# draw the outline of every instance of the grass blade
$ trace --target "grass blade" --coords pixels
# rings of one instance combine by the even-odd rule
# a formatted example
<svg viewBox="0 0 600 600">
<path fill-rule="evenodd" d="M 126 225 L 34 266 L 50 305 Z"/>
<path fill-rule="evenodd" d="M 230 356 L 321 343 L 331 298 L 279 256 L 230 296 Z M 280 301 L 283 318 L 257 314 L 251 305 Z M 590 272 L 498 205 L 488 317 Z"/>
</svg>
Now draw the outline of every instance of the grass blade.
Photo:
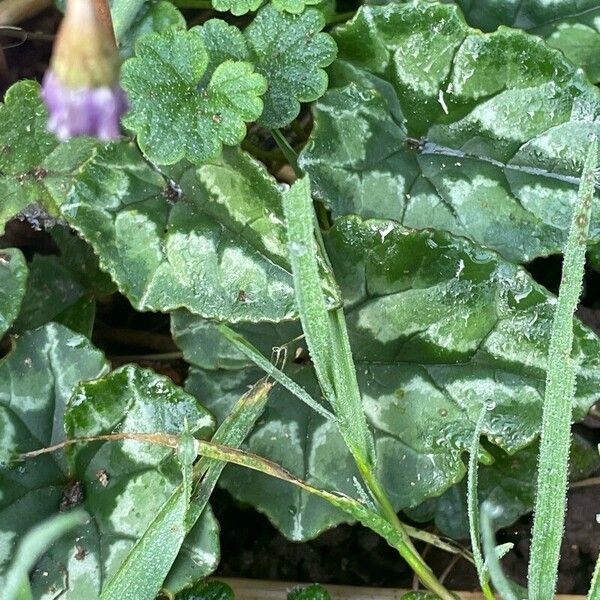
<svg viewBox="0 0 600 600">
<path fill-rule="evenodd" d="M 547 600 L 554 596 L 565 516 L 569 453 L 571 437 L 572 406 L 576 382 L 576 365 L 572 356 L 573 334 L 573 316 L 580 296 L 584 272 L 586 245 L 594 191 L 595 169 L 598 163 L 598 143 L 595 137 L 588 150 L 565 250 L 561 284 L 552 327 L 549 351 L 541 435 L 537 490 L 528 578 L 530 600 Z"/>
<path fill-rule="evenodd" d="M 289 252 L 296 298 L 306 341 L 323 394 L 330 404 L 338 420 L 338 427 L 346 445 L 350 451 L 365 482 L 378 504 L 384 519 L 402 541 L 397 545 L 402 556 L 428 588 L 438 594 L 442 600 L 449 600 L 453 597 L 438 580 L 414 547 L 376 475 L 374 442 L 366 420 L 352 356 L 343 309 L 328 311 L 321 285 L 318 266 L 318 250 L 315 226 L 315 216 L 311 197 L 309 180 L 306 176 L 295 182 L 283 197 L 283 207 L 286 220 Z"/>
<path fill-rule="evenodd" d="M 483 503 L 481 510 L 481 534 L 489 572 L 493 584 L 503 600 L 523 600 L 517 598 L 510 582 L 504 574 L 497 554 L 492 519 L 494 509 L 487 501 Z"/>
<path fill-rule="evenodd" d="M 305 337 L 318 379 L 325 397 L 331 405 L 338 420 L 340 432 L 362 471 L 373 462 L 373 442 L 368 429 L 356 380 L 350 382 L 354 369 L 348 343 L 344 343 L 345 338 L 341 332 L 338 311 L 333 315 L 328 312 L 321 284 L 317 259 L 317 248 L 314 232 L 314 214 L 308 177 L 296 181 L 284 196 L 283 206 L 286 219 L 290 260 L 292 267 L 296 296 Z"/>
<path fill-rule="evenodd" d="M 315 411 L 326 419 L 335 421 L 337 420 L 335 416 L 310 396 L 303 388 L 290 378 L 265 357 L 247 340 L 242 336 L 227 326 L 223 324 L 219 326 L 219 330 L 225 338 L 229 341 L 241 352 L 267 373 L 272 378 Z"/>
<path fill-rule="evenodd" d="M 110 579 L 100 595 L 100 600 L 151 600 L 155 598 L 175 560 L 186 534 L 186 518 L 190 503 L 192 488 L 192 467 L 195 456 L 195 441 L 188 431 L 181 438 L 178 455 L 184 481 L 177 489 L 177 493 L 172 494 L 152 520 L 141 538 L 136 542 L 117 571 Z"/>
<path fill-rule="evenodd" d="M 479 508 L 478 493 L 478 458 L 480 446 L 480 439 L 487 411 L 492 409 L 492 405 L 485 402 L 481 410 L 475 429 L 470 449 L 467 484 L 467 504 L 470 534 L 473 556 L 481 588 L 487 600 L 494 600 L 494 596 L 489 585 L 489 574 L 483 559 L 481 548 L 481 538 Z"/>
<path fill-rule="evenodd" d="M 241 397 L 219 427 L 212 438 L 213 442 L 233 447 L 239 447 L 252 430 L 256 422 L 264 410 L 273 384 L 265 380 L 261 380 Z M 226 463 L 222 461 L 202 456 L 194 468 L 194 480 L 199 480 L 192 494 L 192 499 L 187 517 L 186 532 L 190 531 L 200 517 L 206 507 L 219 478 Z M 167 577 L 164 584 L 167 589 L 175 586 L 177 563 L 175 563 L 174 568 Z"/>
</svg>

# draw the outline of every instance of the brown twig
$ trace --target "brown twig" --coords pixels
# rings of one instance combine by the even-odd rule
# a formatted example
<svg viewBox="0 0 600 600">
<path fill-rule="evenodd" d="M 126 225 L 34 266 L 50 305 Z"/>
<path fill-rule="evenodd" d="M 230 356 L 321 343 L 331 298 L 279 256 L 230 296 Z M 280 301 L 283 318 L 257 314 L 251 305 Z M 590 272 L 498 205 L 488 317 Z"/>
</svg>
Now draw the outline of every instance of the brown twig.
<svg viewBox="0 0 600 600">
<path fill-rule="evenodd" d="M 461 555 L 454 555 L 448 565 L 439 577 L 440 582 L 443 583 L 446 579 L 459 560 L 461 559 Z"/>
<path fill-rule="evenodd" d="M 87 436 L 76 438 L 68 439 L 54 445 L 23 453 L 19 454 L 18 459 L 27 459 L 54 452 L 70 445 L 86 442 L 131 440 L 161 445 L 177 449 L 180 438 L 177 436 L 164 433 L 113 433 L 95 436 Z"/>
<path fill-rule="evenodd" d="M 33 17 L 42 12 L 51 6 L 53 0 L 2 0 L 0 3 L 0 26 L 5 25 L 14 25 L 28 19 Z"/>
</svg>

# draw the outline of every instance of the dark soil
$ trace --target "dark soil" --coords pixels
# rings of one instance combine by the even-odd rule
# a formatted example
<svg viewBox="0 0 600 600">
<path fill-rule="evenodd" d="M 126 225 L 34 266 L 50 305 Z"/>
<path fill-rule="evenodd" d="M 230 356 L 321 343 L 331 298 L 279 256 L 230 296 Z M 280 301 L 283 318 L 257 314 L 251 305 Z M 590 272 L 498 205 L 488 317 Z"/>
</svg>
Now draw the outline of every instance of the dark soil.
<svg viewBox="0 0 600 600">
<path fill-rule="evenodd" d="M 225 491 L 216 490 L 211 504 L 221 525 L 222 561 L 216 575 L 365 586 L 412 587 L 413 574 L 393 550 L 374 533 L 360 526 L 340 526 L 307 543 L 293 543 L 281 536 L 264 516 L 235 502 Z M 124 297 L 115 295 L 99 306 L 93 341 L 118 365 L 128 356 L 147 353 L 169 352 L 175 349 L 169 335 L 168 316 L 135 312 Z M 569 508 L 562 553 L 559 592 L 586 594 L 598 551 L 600 528 L 596 518 L 599 509 L 596 485 L 572 489 L 569 495 Z M 51 44 L 43 40 L 27 40 L 21 46 L 5 49 L 9 77 L 0 78 L 0 95 L 12 82 L 22 78 L 41 78 L 48 62 Z M 444 579 L 449 588 L 466 590 L 477 589 L 477 579 L 473 567 L 463 560 L 419 543 L 419 549 L 437 574 Z M 531 522 L 531 516 L 527 516 L 498 534 L 498 543 L 513 542 L 515 548 L 503 561 L 508 573 L 521 584 L 525 583 Z M 34 252 L 53 253 L 55 249 L 48 235 L 35 231 L 25 223 L 13 222 L 0 242 L 0 247 L 18 246 L 30 257 Z M 579 317 L 600 332 L 600 298 L 598 294 L 600 273 L 588 270 L 582 306 Z M 556 257 L 534 261 L 528 268 L 535 278 L 556 293 L 560 279 L 561 260 Z M 159 362 L 137 359 L 139 363 L 168 375 L 179 385 L 184 381 L 188 369 L 181 360 Z M 57 11 L 46 11 L 43 15 L 21 25 L 25 31 L 54 33 L 59 17 Z M 0 35 L 0 46 L 6 47 L 15 41 Z M 597 430 L 599 420 L 589 419 L 588 428 Z"/>
</svg>

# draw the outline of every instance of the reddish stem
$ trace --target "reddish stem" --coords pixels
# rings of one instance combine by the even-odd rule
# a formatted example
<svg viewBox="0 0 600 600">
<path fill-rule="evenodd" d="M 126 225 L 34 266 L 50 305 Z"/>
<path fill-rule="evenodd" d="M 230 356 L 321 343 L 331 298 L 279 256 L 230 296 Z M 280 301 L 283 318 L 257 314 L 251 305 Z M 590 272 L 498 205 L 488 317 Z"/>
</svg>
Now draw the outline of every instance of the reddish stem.
<svg viewBox="0 0 600 600">
<path fill-rule="evenodd" d="M 97 14 L 99 19 L 107 28 L 109 30 L 116 45 L 116 41 L 113 24 L 109 7 L 108 0 L 93 0 Z"/>
</svg>

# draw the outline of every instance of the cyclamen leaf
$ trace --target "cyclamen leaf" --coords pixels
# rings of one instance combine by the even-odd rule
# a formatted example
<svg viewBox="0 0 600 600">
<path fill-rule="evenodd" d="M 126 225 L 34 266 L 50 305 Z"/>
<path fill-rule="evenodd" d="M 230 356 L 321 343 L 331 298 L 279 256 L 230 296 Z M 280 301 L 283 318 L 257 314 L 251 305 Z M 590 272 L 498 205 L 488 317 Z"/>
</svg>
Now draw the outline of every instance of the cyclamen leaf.
<svg viewBox="0 0 600 600">
<path fill-rule="evenodd" d="M 20 332 L 38 327 L 51 321 L 62 323 L 74 331 L 90 338 L 95 316 L 95 298 L 113 293 L 116 287 L 107 275 L 99 269 L 98 260 L 91 248 L 69 228 L 59 225 L 52 228 L 50 232 L 60 252 L 59 256 L 53 255 L 34 255 L 29 265 L 29 275 L 26 292 L 18 317 L 14 324 L 14 331 Z"/>
<path fill-rule="evenodd" d="M 67 514 L 57 515 L 41 523 L 28 532 L 20 541 L 3 585 L 3 593 L 6 600 L 28 600 L 32 599 L 31 591 L 28 578 L 29 572 L 35 565 L 37 559 L 53 541 L 71 529 L 83 523 L 87 517 L 83 511 L 72 511 Z"/>
<path fill-rule="evenodd" d="M 196 456 L 193 437 L 187 428 L 187 419 L 184 418 L 184 430 L 180 440 L 177 453 L 182 473 L 182 483 L 175 491 L 159 509 L 141 536 L 103 589 L 99 600 L 154 600 L 161 587 L 179 552 L 186 534 L 186 521 L 189 510 L 192 487 L 192 466 Z"/>
<path fill-rule="evenodd" d="M 300 165 L 311 174 L 315 190 L 336 216 L 353 213 L 364 216 L 392 218 L 409 227 L 443 229 L 497 250 L 511 260 L 521 262 L 563 250 L 588 137 L 599 132 L 600 94 L 561 54 L 547 47 L 542 41 L 518 31 L 503 29 L 489 35 L 467 28 L 456 7 L 425 2 L 362 8 L 350 23 L 337 29 L 335 38 L 341 51 L 331 73 L 333 88 L 316 107 L 314 135 L 300 158 Z M 600 212 L 595 210 L 590 233 L 591 243 L 600 241 Z"/>
<path fill-rule="evenodd" d="M 28 272 L 26 261 L 21 251 L 15 248 L 10 248 L 6 249 L 0 249 L 0 339 L 4 336 L 15 320 L 19 312 L 22 301 L 25 295 Z"/>
<path fill-rule="evenodd" d="M 231 588 L 225 583 L 218 581 L 211 581 L 207 582 L 201 582 L 193 586 L 192 588 L 184 590 L 175 596 L 175 600 L 234 600 L 235 596 Z"/>
<path fill-rule="evenodd" d="M 281 203 L 281 190 L 264 168 L 247 155 L 235 150 L 225 150 L 223 157 L 199 168 L 190 168 L 180 178 L 181 196 L 173 205 L 173 184 L 144 161 L 138 150 L 127 144 L 108 146 L 81 171 L 74 186 L 62 200 L 61 210 L 66 219 L 88 241 L 100 258 L 101 267 L 110 274 L 121 290 L 139 310 L 167 311 L 183 307 L 206 317 L 231 321 L 276 321 L 294 317 L 296 313 L 291 273 L 288 259 Z M 332 307 L 339 303 L 339 296 L 331 275 L 323 266 L 323 284 Z"/>
<path fill-rule="evenodd" d="M 473 2 L 473 0 L 452 0 L 461 7 L 469 24 L 485 31 L 492 31 L 501 25 L 524 29 L 528 32 L 543 37 L 548 45 L 561 51 L 576 65 L 582 67 L 593 82 L 597 82 L 600 78 L 600 26 L 598 20 L 600 16 L 600 7 L 596 0 L 560 0 L 560 2 L 542 2 L 538 0 L 488 0 Z"/>
<path fill-rule="evenodd" d="M 4 103 L 0 105 L 0 235 L 4 230 L 6 222 L 34 202 L 39 204 L 54 217 L 59 213 L 49 190 L 55 188 L 60 188 L 69 177 L 73 169 L 92 154 L 95 142 L 86 138 L 80 138 L 65 144 L 59 144 L 54 135 L 46 131 L 47 112 L 39 96 L 39 86 L 36 82 L 24 80 L 16 83 L 6 93 Z"/>
<path fill-rule="evenodd" d="M 108 371 L 108 365 L 101 353 L 92 347 L 88 340 L 59 325 L 51 324 L 32 332 L 28 332 L 19 337 L 13 349 L 0 363 L 0 484 L 4 493 L 0 502 L 0 535 L 3 541 L 0 552 L 0 574 L 4 569 L 14 550 L 16 541 L 36 524 L 58 511 L 64 487 L 69 480 L 59 456 L 44 455 L 15 467 L 6 467 L 15 453 L 33 450 L 61 441 L 64 437 L 63 418 L 66 403 L 78 382 L 99 377 Z"/>
<path fill-rule="evenodd" d="M 67 453 L 69 472 L 63 475 L 63 502 L 77 498 L 89 515 L 88 523 L 56 544 L 44 555 L 32 577 L 32 587 L 37 598 L 51 598 L 64 589 L 64 598 L 96 598 L 182 478 L 172 450 L 161 446 L 127 440 L 119 442 L 91 442 L 70 447 Z M 214 420 L 201 405 L 166 378 L 135 366 L 126 366 L 101 379 L 79 385 L 74 392 L 65 414 L 65 427 L 68 437 L 94 436 L 114 432 L 162 432 L 182 434 L 185 418 L 195 436 L 204 437 L 212 433 Z M 202 518 L 209 535 L 204 537 L 204 562 L 198 565 L 198 576 L 207 575 L 216 565 L 218 553 L 218 527 L 208 509 Z M 26 463 L 30 469 L 35 470 L 38 458 Z M 69 574 L 67 590 L 64 575 L 65 568 Z"/>
<path fill-rule="evenodd" d="M 244 123 L 256 120 L 264 108 L 260 96 L 265 92 L 267 83 L 263 76 L 254 72 L 252 64 L 238 61 L 223 63 L 217 67 L 210 80 L 203 86 L 199 86 L 209 63 L 209 57 L 202 38 L 200 27 L 186 31 L 171 28 L 161 33 L 149 33 L 136 42 L 136 56 L 125 62 L 122 69 L 122 82 L 131 103 L 131 108 L 123 123 L 137 133 L 139 145 L 149 159 L 159 164 L 172 164 L 184 158 L 198 163 L 219 157 L 223 144 L 234 145 L 242 141 L 246 131 Z"/>
<path fill-rule="evenodd" d="M 95 301 L 94 297 L 68 268 L 63 263 L 59 257 L 51 255 L 35 255 L 29 265 L 29 277 L 27 283 L 27 288 L 18 317 L 14 324 L 14 332 L 22 332 L 39 327 L 52 321 L 60 323 L 81 334 L 90 337 L 95 317 Z"/>
<path fill-rule="evenodd" d="M 497 448 L 488 446 L 486 452 L 490 453 L 493 459 L 492 464 L 479 464 L 478 483 L 480 503 L 488 499 L 496 505 L 497 515 L 494 524 L 497 528 L 508 527 L 520 517 L 533 509 L 535 493 L 537 463 L 539 448 L 537 442 L 510 456 Z M 466 480 L 463 480 L 450 488 L 439 497 L 425 502 L 420 506 L 408 511 L 408 517 L 418 522 L 435 521 L 436 528 L 444 535 L 457 539 L 466 539 L 469 535 Z M 572 440 L 571 453 L 571 481 L 587 477 L 597 469 L 600 464 L 596 447 L 583 437 L 575 433 Z"/>
<path fill-rule="evenodd" d="M 331 64 L 336 55 L 336 46 L 331 36 L 321 31 L 325 25 L 325 20 L 320 12 L 310 9 L 299 15 L 281 13 L 272 6 L 265 6 L 257 15 L 244 32 L 247 40 L 251 59 L 257 71 L 265 76 L 268 82 L 268 89 L 264 97 L 264 111 L 260 119 L 261 124 L 271 128 L 281 127 L 291 122 L 299 114 L 301 102 L 309 102 L 317 99 L 327 90 L 328 78 L 324 68 Z"/>
<path fill-rule="evenodd" d="M 490 397 L 497 405 L 486 417 L 482 432 L 494 444 L 512 454 L 528 446 L 539 433 L 547 350 L 554 299 L 522 270 L 492 252 L 441 232 L 407 230 L 391 221 L 363 221 L 353 216 L 339 219 L 326 237 L 329 255 L 347 303 L 346 317 L 367 419 L 374 431 L 380 477 L 397 509 L 417 506 L 428 498 L 439 496 L 466 474 L 461 456 L 469 446 L 482 403 Z M 263 419 L 246 442 L 251 451 L 274 460 L 317 487 L 356 496 L 355 467 L 334 423 L 326 421 L 278 386 L 273 391 Z M 201 367 L 192 369 L 187 385 L 220 419 L 245 386 L 260 375 L 246 357 L 216 341 L 212 325 L 180 312 L 173 316 L 173 332 L 188 361 Z M 263 511 L 284 534 L 293 540 L 310 539 L 328 527 L 345 521 L 348 517 L 317 499 L 265 478 L 228 466 L 220 483 L 236 497 Z M 311 367 L 302 361 L 307 355 L 299 340 L 299 326 L 292 323 L 269 327 L 241 323 L 234 328 L 268 357 L 272 348 L 286 345 L 287 355 L 297 357 L 297 362 L 287 360 L 286 373 L 317 399 L 319 390 Z M 600 377 L 600 341 L 591 331 L 576 323 L 576 351 L 580 365 L 575 418 L 582 418 L 597 397 Z"/>
</svg>

